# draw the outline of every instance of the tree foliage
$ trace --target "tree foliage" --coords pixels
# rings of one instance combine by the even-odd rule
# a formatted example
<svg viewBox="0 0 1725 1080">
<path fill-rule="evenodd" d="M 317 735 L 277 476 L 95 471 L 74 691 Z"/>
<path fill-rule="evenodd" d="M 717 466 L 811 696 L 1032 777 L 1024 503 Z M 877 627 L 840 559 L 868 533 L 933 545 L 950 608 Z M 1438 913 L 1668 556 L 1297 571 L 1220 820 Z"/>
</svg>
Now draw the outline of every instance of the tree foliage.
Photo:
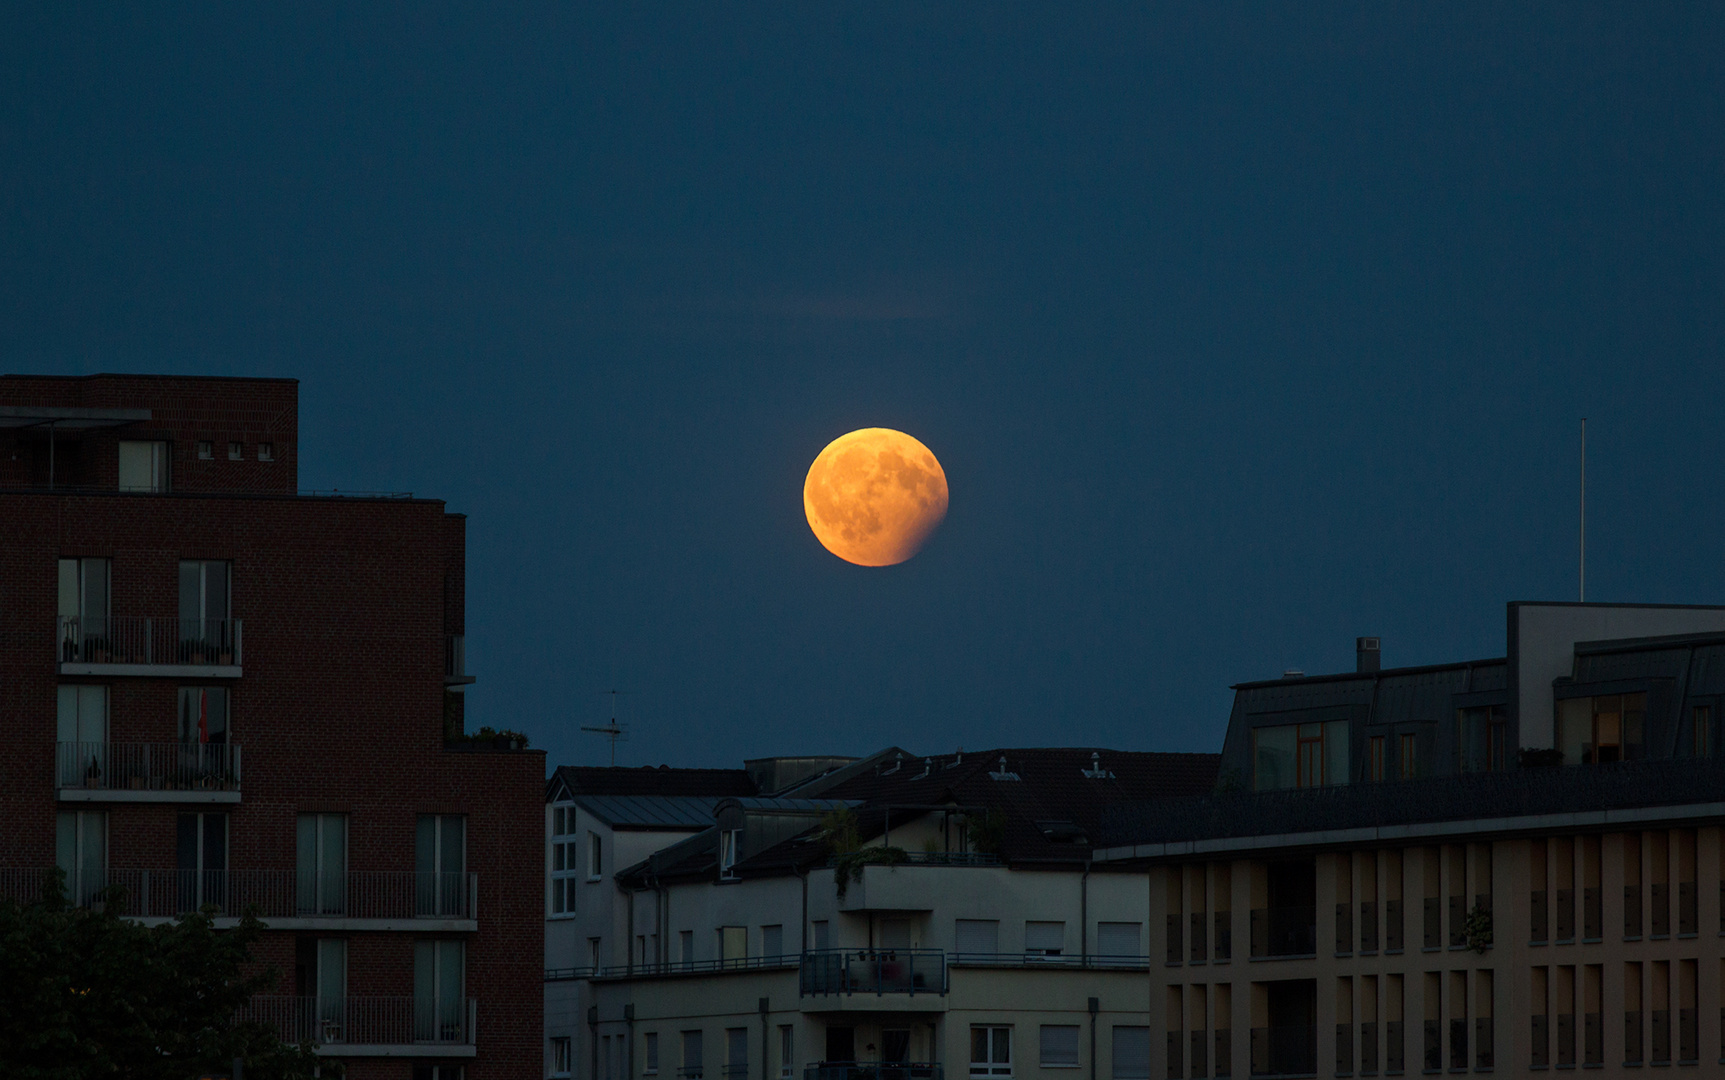
<svg viewBox="0 0 1725 1080">
<path fill-rule="evenodd" d="M 152 927 L 120 917 L 122 890 L 111 889 L 89 908 L 69 903 L 61 871 L 46 877 L 42 899 L 24 905 L 0 900 L 0 1057 L 11 1080 L 182 1080 L 208 1073 L 227 1074 L 235 1057 L 242 1059 L 247 1080 L 308 1080 L 321 1064 L 323 1076 L 340 1076 L 339 1064 L 316 1058 L 309 1044 L 289 1046 L 263 1024 L 237 1022 L 236 1015 L 253 994 L 275 982 L 273 969 L 246 974 L 263 925 L 249 913 L 233 929 L 215 930 L 212 908 Z"/>
</svg>

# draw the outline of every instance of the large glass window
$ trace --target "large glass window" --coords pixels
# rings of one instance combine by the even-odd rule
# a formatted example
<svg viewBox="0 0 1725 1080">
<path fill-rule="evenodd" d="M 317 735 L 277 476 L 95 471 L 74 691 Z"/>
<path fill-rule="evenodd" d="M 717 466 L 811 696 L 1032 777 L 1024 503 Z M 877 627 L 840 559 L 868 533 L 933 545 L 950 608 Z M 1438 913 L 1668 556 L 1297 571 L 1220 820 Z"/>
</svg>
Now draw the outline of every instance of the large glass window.
<svg viewBox="0 0 1725 1080">
<path fill-rule="evenodd" d="M 169 488 L 169 443 L 160 441 L 120 441 L 118 448 L 118 486 L 121 491 L 148 492 L 166 492 Z"/>
<path fill-rule="evenodd" d="M 315 1042 L 338 1042 L 346 1040 L 346 1003 L 347 943 L 345 939 L 303 937 L 296 940 L 296 993 L 309 1004 L 316 1022 Z"/>
<path fill-rule="evenodd" d="M 423 814 L 418 816 L 416 840 L 416 914 L 423 916 L 458 916 L 465 912 L 466 889 L 465 874 L 465 820 L 463 816 L 450 814 Z"/>
<path fill-rule="evenodd" d="M 1344 720 L 1326 722 L 1270 726 L 1253 729 L 1254 790 L 1275 790 L 1343 785 L 1348 783 L 1349 741 L 1349 724 Z"/>
<path fill-rule="evenodd" d="M 464 943 L 459 940 L 421 940 L 415 942 L 414 960 L 415 1016 L 415 1038 L 421 1041 L 464 1042 L 466 1013 L 464 994 Z"/>
<path fill-rule="evenodd" d="M 297 816 L 296 857 L 296 906 L 301 914 L 337 915 L 345 913 L 347 820 L 345 815 L 337 813 L 305 813 Z"/>
<path fill-rule="evenodd" d="M 1557 702 L 1557 747 L 1562 751 L 1564 764 L 1600 764 L 1639 759 L 1643 756 L 1644 721 L 1646 710 L 1646 693 L 1637 693 L 1567 699 Z"/>
<path fill-rule="evenodd" d="M 550 914 L 555 915 L 574 915 L 577 911 L 577 884 L 580 879 L 578 845 L 574 838 L 577 832 L 577 812 L 573 805 L 552 807 L 552 834 L 549 864 L 550 868 Z"/>
<path fill-rule="evenodd" d="M 190 664 L 232 664 L 233 638 L 230 616 L 230 564 L 224 561 L 208 560 L 184 560 L 179 563 L 179 634 L 180 662 Z"/>
<path fill-rule="evenodd" d="M 62 788 L 111 786 L 114 779 L 108 776 L 108 687 L 96 685 L 59 685 L 57 697 L 58 786 Z"/>
<path fill-rule="evenodd" d="M 182 743 L 221 744 L 228 742 L 229 728 L 229 693 L 227 687 L 213 686 L 180 687 L 179 694 L 179 738 Z"/>
<path fill-rule="evenodd" d="M 972 1025 L 971 1033 L 970 1076 L 1012 1076 L 1011 1051 L 1011 1026 Z"/>
<path fill-rule="evenodd" d="M 75 904 L 88 905 L 106 885 L 107 814 L 99 811 L 63 812 L 57 814 L 56 854 L 58 867 L 65 873 L 68 898 Z"/>
<path fill-rule="evenodd" d="M 1507 707 L 1502 705 L 1457 709 L 1458 753 L 1458 768 L 1462 773 L 1500 771 L 1507 768 Z"/>
<path fill-rule="evenodd" d="M 176 855 L 176 887 L 179 912 L 195 911 L 207 904 L 226 908 L 226 882 L 228 833 L 226 813 L 182 813 L 177 816 Z"/>
</svg>

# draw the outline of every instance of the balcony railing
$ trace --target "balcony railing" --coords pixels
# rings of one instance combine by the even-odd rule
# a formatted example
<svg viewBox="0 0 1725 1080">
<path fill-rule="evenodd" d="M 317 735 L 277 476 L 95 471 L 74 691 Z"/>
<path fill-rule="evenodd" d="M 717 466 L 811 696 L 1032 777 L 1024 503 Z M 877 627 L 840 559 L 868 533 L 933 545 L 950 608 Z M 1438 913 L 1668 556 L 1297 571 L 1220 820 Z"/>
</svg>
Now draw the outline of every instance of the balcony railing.
<svg viewBox="0 0 1725 1080">
<path fill-rule="evenodd" d="M 947 960 L 951 966 L 976 967 L 1017 967 L 1034 968 L 1055 967 L 1148 970 L 1150 957 L 1142 955 L 1092 955 L 1069 954 L 1051 955 L 1028 953 L 998 953 L 952 952 Z"/>
<path fill-rule="evenodd" d="M 241 779 L 241 748 L 238 744 L 177 742 L 165 743 L 117 743 L 61 742 L 56 745 L 56 787 L 58 791 L 105 792 L 124 799 L 123 792 L 239 792 Z"/>
<path fill-rule="evenodd" d="M 834 1061 L 825 1061 L 804 1066 L 804 1080 L 943 1080 L 944 1075 L 941 1063 L 931 1062 Z"/>
<path fill-rule="evenodd" d="M 69 876 L 67 888 L 74 903 L 89 904 L 107 887 L 120 886 L 119 913 L 128 917 L 167 918 L 213 906 L 219 916 L 237 916 L 251 909 L 262 919 L 471 920 L 476 918 L 477 874 L 467 873 L 424 874 L 411 871 L 353 872 L 339 875 L 303 874 L 290 870 L 193 870 L 109 868 L 90 880 Z M 37 869 L 0 869 L 0 897 L 24 903 L 40 898 L 48 871 Z"/>
<path fill-rule="evenodd" d="M 476 998 L 433 1001 L 407 997 L 366 997 L 322 998 L 307 996 L 255 995 L 236 1017 L 241 1022 L 259 1022 L 277 1031 L 284 1041 L 291 1043 L 310 1042 L 320 1045 L 413 1046 L 466 1046 L 474 1044 Z"/>
<path fill-rule="evenodd" d="M 864 994 L 943 994 L 947 991 L 946 954 L 939 950 L 909 949 L 836 949 L 805 952 L 801 957 L 800 991 L 804 996 Z"/>
<path fill-rule="evenodd" d="M 237 619 L 183 619 L 128 616 L 116 616 L 100 618 L 64 617 L 58 618 L 58 659 L 61 664 L 220 667 L 239 667 L 242 662 L 242 621 Z"/>
</svg>

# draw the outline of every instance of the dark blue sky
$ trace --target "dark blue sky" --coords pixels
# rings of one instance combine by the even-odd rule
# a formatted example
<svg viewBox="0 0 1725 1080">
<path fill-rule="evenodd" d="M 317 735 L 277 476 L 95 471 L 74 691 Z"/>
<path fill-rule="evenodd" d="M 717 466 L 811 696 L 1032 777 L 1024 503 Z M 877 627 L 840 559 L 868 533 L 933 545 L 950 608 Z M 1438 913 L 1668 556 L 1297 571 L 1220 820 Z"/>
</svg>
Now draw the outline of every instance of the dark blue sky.
<svg viewBox="0 0 1725 1080">
<path fill-rule="evenodd" d="M 0 41 L 0 370 L 31 372 L 155 371 L 294 376 L 301 381 L 303 486 L 412 489 L 469 514 L 469 722 L 524 728 L 558 762 L 601 762 L 602 690 L 619 685 L 636 734 L 620 761 L 721 764 L 768 753 L 1060 743 L 1180 750 L 1217 748 L 1233 681 L 1351 667 L 1354 635 L 1380 633 L 1391 665 L 1501 654 L 1505 600 L 1574 598 L 1577 417 L 1590 419 L 1590 599 L 1725 602 L 1725 502 L 1718 493 L 1725 376 L 1725 7 L 1696 4 L 1185 5 L 641 6 L 277 6 L 276 10 L 11 4 Z M 824 552 L 801 519 L 802 473 L 830 438 L 874 424 L 908 430 L 940 456 L 952 487 L 949 519 L 923 554 L 897 569 L 858 569 Z"/>
</svg>

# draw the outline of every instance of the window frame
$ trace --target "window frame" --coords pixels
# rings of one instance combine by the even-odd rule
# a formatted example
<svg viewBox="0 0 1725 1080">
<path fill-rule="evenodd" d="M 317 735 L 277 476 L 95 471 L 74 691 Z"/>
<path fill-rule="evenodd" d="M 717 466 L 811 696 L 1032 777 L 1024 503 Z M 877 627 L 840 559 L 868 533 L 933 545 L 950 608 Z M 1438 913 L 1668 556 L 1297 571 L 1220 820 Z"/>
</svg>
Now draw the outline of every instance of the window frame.
<svg viewBox="0 0 1725 1080">
<path fill-rule="evenodd" d="M 164 440 L 119 440 L 117 444 L 117 490 L 124 492 L 147 493 L 164 493 L 171 490 L 172 457 L 171 444 Z M 148 485 L 125 484 L 126 478 L 128 447 L 147 447 L 149 476 Z"/>
<path fill-rule="evenodd" d="M 572 1036 L 552 1036 L 549 1041 L 551 1058 L 549 1074 L 553 1079 L 572 1076 L 573 1066 Z"/>
<path fill-rule="evenodd" d="M 546 861 L 548 885 L 546 907 L 547 918 L 567 919 L 578 915 L 578 884 L 584 877 L 582 872 L 577 807 L 571 802 L 559 802 L 552 805 L 550 837 Z"/>
<path fill-rule="evenodd" d="M 1082 1050 L 1080 1036 L 1080 1026 L 1076 1024 L 1039 1024 L 1039 1067 L 1045 1069 L 1077 1069 L 1082 1067 Z M 1071 1033 L 1071 1061 L 1050 1060 L 1049 1034 L 1056 1031 Z M 1062 1051 L 1064 1047 L 1055 1047 Z"/>
<path fill-rule="evenodd" d="M 590 882 L 597 882 L 603 879 L 603 840 L 599 833 L 588 829 L 587 834 L 588 840 L 586 866 L 586 880 Z"/>
<path fill-rule="evenodd" d="M 1012 1024 L 970 1024 L 971 1037 L 969 1075 L 973 1077 L 987 1077 L 1012 1076 Z M 985 1057 L 981 1060 L 976 1059 L 977 1047 L 976 1037 L 979 1032 L 985 1033 Z M 996 1051 L 1002 1037 L 1005 1044 L 1005 1061 L 996 1060 Z"/>
</svg>

